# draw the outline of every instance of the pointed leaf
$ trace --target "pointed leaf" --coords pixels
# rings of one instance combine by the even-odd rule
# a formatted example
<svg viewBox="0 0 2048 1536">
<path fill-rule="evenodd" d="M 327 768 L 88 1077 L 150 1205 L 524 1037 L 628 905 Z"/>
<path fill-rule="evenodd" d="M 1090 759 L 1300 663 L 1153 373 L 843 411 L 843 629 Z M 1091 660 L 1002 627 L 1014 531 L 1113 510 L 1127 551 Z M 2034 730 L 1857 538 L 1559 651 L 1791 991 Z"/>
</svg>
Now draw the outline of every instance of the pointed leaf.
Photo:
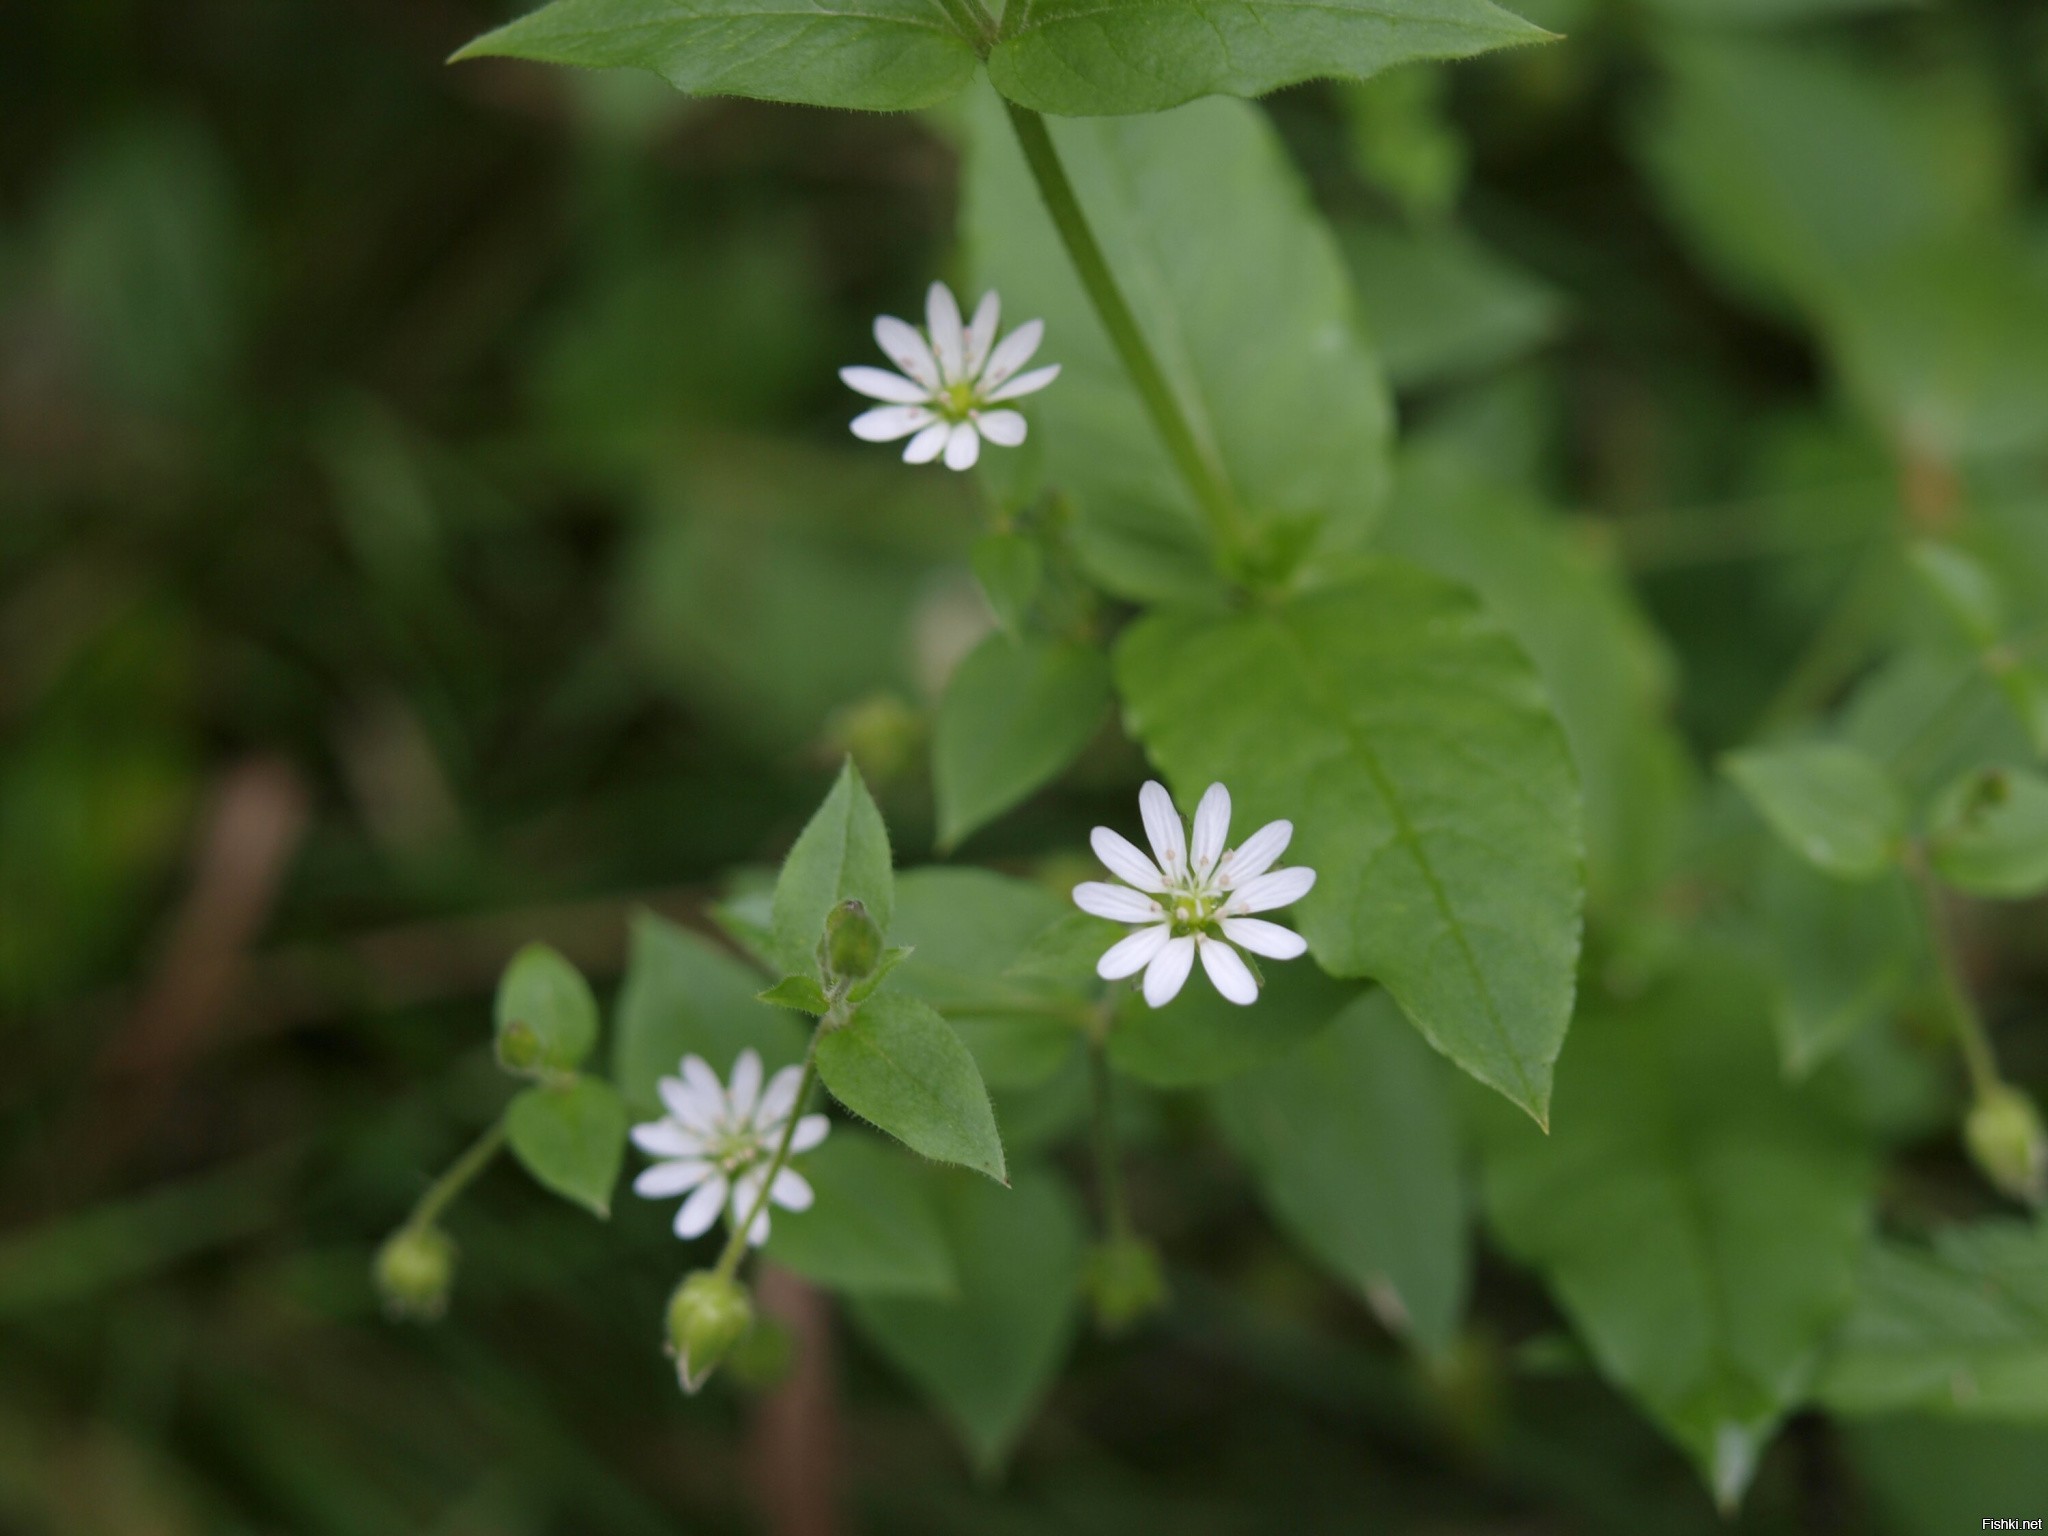
<svg viewBox="0 0 2048 1536">
<path fill-rule="evenodd" d="M 1928 844 L 1930 861 L 1943 881 L 1979 896 L 2020 900 L 2048 890 L 2048 777 L 2030 769 L 1999 767 L 1972 773 L 1949 790 L 1936 810 Z"/>
<path fill-rule="evenodd" d="M 1878 762 L 1856 748 L 1834 742 L 1737 752 L 1724 760 L 1723 767 L 1785 844 L 1818 868 L 1843 880 L 1872 879 L 1894 863 L 1902 848 L 1907 812 L 1901 790 Z"/>
<path fill-rule="evenodd" d="M 824 1014 L 830 1006 L 828 999 L 817 981 L 807 976 L 790 976 L 758 994 L 758 1001 L 779 1007 L 816 1016 Z"/>
<path fill-rule="evenodd" d="M 848 1024 L 827 1033 L 816 1045 L 816 1069 L 840 1103 L 925 1156 L 973 1168 L 1002 1183 L 1005 1177 L 1003 1149 L 988 1096 L 973 1057 L 941 1016 L 916 999 L 884 992 L 866 1001 Z"/>
<path fill-rule="evenodd" d="M 949 848 L 1059 775 L 1085 747 L 1101 724 L 1110 703 L 1109 664 L 1102 652 L 1094 646 L 1039 637 L 1015 641 L 998 632 L 987 637 L 955 670 L 939 708 L 935 729 L 933 770 L 938 804 L 940 845 Z"/>
<path fill-rule="evenodd" d="M 940 1217 L 937 1182 L 931 1169 L 900 1149 L 841 1124 L 821 1145 L 799 1158 L 797 1166 L 817 1197 L 806 1211 L 775 1210 L 765 1257 L 819 1284 L 851 1294 L 945 1297 L 957 1293 L 954 1263 Z"/>
<path fill-rule="evenodd" d="M 608 1216 L 611 1197 L 624 1158 L 627 1118 L 624 1102 L 610 1085 L 596 1078 L 578 1077 L 563 1085 L 541 1084 L 523 1091 L 507 1108 L 505 1124 L 510 1147 L 523 1166 L 541 1185 L 602 1217 Z"/>
<path fill-rule="evenodd" d="M 787 973 L 818 975 L 816 951 L 830 910 L 845 900 L 859 899 L 886 935 L 893 911 L 893 882 L 888 836 L 883 820 L 852 760 L 848 759 L 828 796 L 801 833 L 785 861 L 773 895 L 773 928 L 777 957 Z"/>
<path fill-rule="evenodd" d="M 567 959 L 547 945 L 534 943 L 518 951 L 500 980 L 495 1001 L 496 1052 L 500 1063 L 515 1072 L 573 1071 L 587 1058 L 596 1045 L 599 1029 L 598 1005 L 585 979 Z"/>
</svg>

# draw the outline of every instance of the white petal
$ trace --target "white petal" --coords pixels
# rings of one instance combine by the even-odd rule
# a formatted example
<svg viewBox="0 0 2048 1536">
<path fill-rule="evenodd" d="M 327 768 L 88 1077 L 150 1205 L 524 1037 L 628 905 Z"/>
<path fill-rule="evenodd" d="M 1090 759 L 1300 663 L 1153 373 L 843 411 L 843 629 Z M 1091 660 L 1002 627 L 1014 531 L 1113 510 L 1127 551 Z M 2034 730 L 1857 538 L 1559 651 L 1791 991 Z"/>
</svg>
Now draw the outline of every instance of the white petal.
<svg viewBox="0 0 2048 1536">
<path fill-rule="evenodd" d="M 1101 882 L 1084 882 L 1075 887 L 1072 894 L 1076 905 L 1089 914 L 1116 922 L 1131 923 L 1161 922 L 1165 915 L 1159 904 L 1148 896 L 1127 887 Z"/>
<path fill-rule="evenodd" d="M 980 449 L 980 438 L 973 425 L 967 422 L 960 422 L 952 427 L 945 449 L 945 463 L 948 468 L 958 471 L 970 469 L 978 460 Z"/>
<path fill-rule="evenodd" d="M 985 397 L 1014 376 L 1035 353 L 1043 339 L 1044 325 L 1043 320 L 1033 319 L 1015 330 L 995 347 L 979 380 L 979 388 Z"/>
<path fill-rule="evenodd" d="M 649 1155 L 659 1157 L 693 1157 L 704 1151 L 705 1139 L 701 1133 L 689 1129 L 669 1119 L 635 1125 L 630 1134 L 634 1144 Z"/>
<path fill-rule="evenodd" d="M 1148 781 L 1140 791 L 1140 804 L 1142 821 L 1154 855 L 1169 884 L 1179 881 L 1187 870 L 1187 853 L 1184 828 L 1177 810 L 1168 791 L 1156 781 Z"/>
<path fill-rule="evenodd" d="M 826 1139 L 831 1123 L 827 1115 L 813 1112 L 799 1119 L 793 1132 L 790 1146 L 792 1155 L 810 1150 Z"/>
<path fill-rule="evenodd" d="M 868 366 L 850 366 L 839 369 L 841 380 L 857 392 L 885 402 L 908 404 L 922 403 L 930 398 L 931 392 L 913 380 L 900 374 Z"/>
<path fill-rule="evenodd" d="M 930 391 L 937 391 L 941 386 L 939 368 L 930 346 L 916 328 L 893 316 L 881 316 L 875 322 L 874 333 L 877 343 L 899 370 Z"/>
<path fill-rule="evenodd" d="M 1005 447 L 1016 447 L 1025 440 L 1029 426 L 1022 414 L 1009 409 L 975 413 L 972 419 L 977 429 L 990 443 Z"/>
<path fill-rule="evenodd" d="M 1131 842 L 1109 828 L 1097 826 L 1091 833 L 1091 845 L 1098 857 L 1111 872 L 1127 883 L 1141 890 L 1158 893 L 1165 891 L 1166 883 L 1156 865 Z"/>
<path fill-rule="evenodd" d="M 769 1081 L 756 1113 L 757 1123 L 764 1128 L 779 1127 L 788 1117 L 796 1102 L 797 1092 L 802 1079 L 801 1066 L 791 1065 L 779 1070 Z"/>
<path fill-rule="evenodd" d="M 1240 1005 L 1248 1005 L 1257 1000 L 1258 987 L 1255 979 L 1238 953 L 1225 942 L 1204 935 L 1196 942 L 1206 973 L 1218 992 L 1228 1001 Z"/>
<path fill-rule="evenodd" d="M 703 1235 L 715 1223 L 724 1207 L 729 1190 L 728 1182 L 722 1174 L 714 1174 L 711 1178 L 699 1185 L 678 1210 L 674 1223 L 674 1231 L 679 1238 L 692 1239 Z"/>
<path fill-rule="evenodd" d="M 786 1167 L 778 1172 L 771 1188 L 771 1198 L 774 1203 L 792 1211 L 804 1211 L 813 1204 L 815 1196 L 811 1186 L 801 1174 L 792 1169 Z"/>
<path fill-rule="evenodd" d="M 687 1126 L 694 1125 L 712 1128 L 724 1122 L 729 1112 L 729 1104 L 724 1085 L 718 1075 L 703 1058 L 692 1055 L 685 1058 L 681 1068 L 688 1101 L 695 1106 L 694 1113 L 700 1118 L 692 1120 L 677 1103 L 670 1103 L 671 1112 Z"/>
<path fill-rule="evenodd" d="M 952 428 L 945 422 L 936 422 L 918 433 L 907 446 L 903 454 L 904 462 L 916 464 L 928 463 L 936 459 L 945 448 Z"/>
<path fill-rule="evenodd" d="M 689 1159 L 659 1162 L 642 1171 L 634 1181 L 633 1190 L 636 1195 L 656 1199 L 673 1197 L 694 1188 L 714 1172 L 713 1165 L 701 1159 Z"/>
<path fill-rule="evenodd" d="M 989 356 L 999 324 L 1000 302 L 996 292 L 990 291 L 982 297 L 967 331 L 965 346 L 964 377 L 972 380 L 980 373 Z"/>
<path fill-rule="evenodd" d="M 927 298 L 927 322 L 942 378 L 949 384 L 964 378 L 965 339 L 959 307 L 949 287 L 942 282 L 935 281 L 929 286 Z"/>
<path fill-rule="evenodd" d="M 1195 951 L 1195 940 L 1188 935 L 1168 939 L 1148 966 L 1143 983 L 1143 994 L 1148 1004 L 1156 1009 L 1171 1001 L 1180 991 L 1192 967 Z"/>
<path fill-rule="evenodd" d="M 1223 935 L 1232 942 L 1256 955 L 1277 960 L 1291 960 L 1299 957 L 1307 951 L 1307 941 L 1297 933 L 1274 923 L 1254 918 L 1229 917 L 1222 920 L 1220 925 Z"/>
<path fill-rule="evenodd" d="M 1153 926 L 1139 929 L 1115 944 L 1101 956 L 1096 967 L 1098 976 L 1106 980 L 1117 980 L 1135 973 L 1149 965 L 1171 937 L 1171 925 L 1162 922 Z"/>
<path fill-rule="evenodd" d="M 1055 381 L 1061 370 L 1061 365 L 1055 364 L 1034 370 L 1019 377 L 1000 388 L 984 389 L 979 398 L 985 403 L 995 403 L 1020 398 L 1043 389 Z"/>
<path fill-rule="evenodd" d="M 852 420 L 850 428 L 856 437 L 868 442 L 889 442 L 908 436 L 934 423 L 938 418 L 929 408 L 915 405 L 886 405 L 870 409 Z"/>
<path fill-rule="evenodd" d="M 1198 806 L 1194 820 L 1191 856 L 1194 872 L 1198 879 L 1205 879 L 1215 867 L 1225 849 L 1231 812 L 1231 799 L 1227 789 L 1222 783 L 1214 783 L 1208 788 Z"/>
<path fill-rule="evenodd" d="M 760 1198 L 765 1183 L 766 1165 L 758 1165 L 740 1176 L 735 1182 L 731 1203 L 731 1220 L 735 1228 L 758 1210 L 749 1233 L 749 1241 L 754 1246 L 759 1246 L 766 1241 L 769 1231 L 769 1202 Z"/>
<path fill-rule="evenodd" d="M 736 1125 L 746 1124 L 753 1120 L 763 1075 L 763 1063 L 758 1051 L 749 1046 L 741 1052 L 735 1061 L 730 1081 L 729 1099 L 732 1122 Z"/>
<path fill-rule="evenodd" d="M 1291 821 L 1277 820 L 1262 827 L 1241 846 L 1225 855 L 1217 875 L 1219 883 L 1225 888 L 1242 884 L 1263 873 L 1284 853 L 1291 839 L 1293 829 Z"/>
<path fill-rule="evenodd" d="M 1221 910 L 1222 915 L 1233 916 L 1271 910 L 1289 905 L 1305 896 L 1315 883 L 1315 870 L 1305 867 L 1292 867 L 1273 871 L 1251 880 L 1238 889 Z"/>
</svg>

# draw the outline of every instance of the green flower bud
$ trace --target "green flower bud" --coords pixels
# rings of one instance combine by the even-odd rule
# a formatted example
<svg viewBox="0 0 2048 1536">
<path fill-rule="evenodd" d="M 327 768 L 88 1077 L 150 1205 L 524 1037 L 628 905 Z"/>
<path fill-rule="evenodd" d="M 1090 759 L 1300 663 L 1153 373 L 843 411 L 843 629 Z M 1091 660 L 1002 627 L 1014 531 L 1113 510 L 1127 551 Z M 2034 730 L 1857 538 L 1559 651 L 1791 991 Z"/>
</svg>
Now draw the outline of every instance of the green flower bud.
<svg viewBox="0 0 2048 1536">
<path fill-rule="evenodd" d="M 735 1281 L 712 1271 L 700 1271 L 687 1276 L 672 1295 L 668 1310 L 669 1343 L 683 1390 L 693 1394 L 700 1389 L 720 1362 L 751 1329 L 755 1315 L 746 1289 Z"/>
<path fill-rule="evenodd" d="M 2048 1142 L 2038 1110 L 2026 1095 L 2002 1082 L 1980 1095 L 1967 1116 L 1963 1136 L 1974 1162 L 1994 1186 L 2015 1199 L 2039 1206 L 2048 1198 Z"/>
<path fill-rule="evenodd" d="M 1165 1307 L 1168 1293 L 1158 1255 L 1150 1244 L 1132 1236 L 1101 1243 L 1091 1252 L 1085 1285 L 1099 1326 L 1105 1333 L 1118 1333 Z"/>
<path fill-rule="evenodd" d="M 821 951 L 822 966 L 829 979 L 857 981 L 869 976 L 880 962 L 884 948 L 884 936 L 862 902 L 856 899 L 842 902 L 828 914 Z"/>
<path fill-rule="evenodd" d="M 373 1265 L 374 1280 L 386 1307 L 393 1316 L 430 1320 L 445 1312 L 456 1266 L 457 1250 L 452 1240 L 437 1227 L 403 1227 L 393 1234 L 380 1248 Z"/>
<path fill-rule="evenodd" d="M 508 1071 L 518 1074 L 532 1074 L 544 1065 L 546 1053 L 538 1032 L 525 1022 L 514 1020 L 497 1032 L 496 1053 L 499 1064 Z"/>
</svg>

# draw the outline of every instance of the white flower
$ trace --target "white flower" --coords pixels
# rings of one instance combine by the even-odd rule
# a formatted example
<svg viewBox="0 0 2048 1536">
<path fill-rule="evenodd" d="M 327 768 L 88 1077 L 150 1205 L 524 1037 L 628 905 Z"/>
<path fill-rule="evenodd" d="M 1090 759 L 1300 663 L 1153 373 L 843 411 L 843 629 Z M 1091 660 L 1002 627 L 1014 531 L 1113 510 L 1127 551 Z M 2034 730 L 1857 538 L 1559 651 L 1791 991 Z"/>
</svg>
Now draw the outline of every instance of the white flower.
<svg viewBox="0 0 2048 1536">
<path fill-rule="evenodd" d="M 1289 960 L 1304 954 L 1308 945 L 1296 932 L 1249 915 L 1286 906 L 1309 893 L 1316 873 L 1307 867 L 1272 868 L 1292 837 L 1291 821 L 1269 822 L 1235 849 L 1225 849 L 1231 811 L 1229 791 L 1220 783 L 1209 786 L 1194 817 L 1192 851 L 1169 793 L 1158 782 L 1147 782 L 1139 795 L 1143 824 L 1157 862 L 1108 827 L 1095 827 L 1090 843 L 1105 865 L 1126 883 L 1086 882 L 1074 888 L 1075 904 L 1093 915 L 1139 926 L 1100 957 L 1098 975 L 1113 980 L 1144 971 L 1143 995 L 1154 1009 L 1177 996 L 1198 955 L 1209 978 L 1223 998 L 1244 1006 L 1256 1000 L 1259 984 L 1232 944 L 1269 959 Z"/>
<path fill-rule="evenodd" d="M 646 1198 L 661 1199 L 688 1193 L 673 1225 L 677 1236 L 690 1240 L 707 1232 L 730 1203 L 730 1221 L 736 1225 L 758 1206 L 761 1210 L 749 1240 L 758 1247 L 771 1230 L 767 1205 L 759 1200 L 762 1185 L 795 1105 L 803 1074 L 799 1066 L 784 1067 L 762 1087 L 763 1064 L 757 1051 L 749 1047 L 735 1059 L 729 1089 L 703 1059 L 693 1054 L 682 1059 L 679 1077 L 660 1078 L 657 1089 L 669 1113 L 662 1119 L 635 1126 L 630 1136 L 639 1149 L 658 1159 L 635 1179 L 634 1192 Z M 814 1202 L 812 1187 L 787 1165 L 778 1172 L 770 1189 L 770 1202 L 793 1211 L 805 1210 Z M 809 1114 L 797 1121 L 790 1145 L 791 1155 L 816 1147 L 826 1137 L 830 1123 L 824 1114 Z"/>
<path fill-rule="evenodd" d="M 1058 376 L 1059 364 L 1018 374 L 1038 349 L 1044 328 L 1042 320 L 1032 319 L 996 343 L 1000 303 L 994 291 L 984 295 L 970 323 L 963 325 L 959 304 L 946 284 L 933 282 L 927 298 L 928 337 L 903 320 L 884 315 L 875 321 L 875 340 L 901 373 L 865 366 L 844 367 L 839 374 L 849 388 L 886 403 L 868 410 L 851 422 L 854 434 L 866 441 L 889 442 L 909 436 L 904 461 L 921 465 L 943 456 L 946 466 L 963 472 L 977 462 L 982 440 L 1007 448 L 1023 443 L 1028 428 L 1024 417 L 1015 410 L 989 408 L 1043 389 Z"/>
</svg>

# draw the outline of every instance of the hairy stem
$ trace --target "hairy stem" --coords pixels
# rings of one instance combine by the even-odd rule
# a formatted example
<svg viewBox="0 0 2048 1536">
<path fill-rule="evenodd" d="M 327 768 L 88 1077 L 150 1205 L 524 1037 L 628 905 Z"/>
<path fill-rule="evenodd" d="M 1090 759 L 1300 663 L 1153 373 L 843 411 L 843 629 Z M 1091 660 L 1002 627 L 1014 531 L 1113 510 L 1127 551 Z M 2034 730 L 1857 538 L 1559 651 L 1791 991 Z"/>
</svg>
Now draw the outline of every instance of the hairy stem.
<svg viewBox="0 0 2048 1536">
<path fill-rule="evenodd" d="M 1084 213 L 1041 114 L 1006 101 L 1006 108 L 1037 186 L 1079 279 L 1179 472 L 1203 512 L 1226 568 L 1235 568 L 1241 555 L 1241 517 L 1234 492 L 1215 454 L 1195 433 L 1114 277 Z"/>
<path fill-rule="evenodd" d="M 442 1174 L 421 1197 L 404 1224 L 404 1230 L 421 1231 L 432 1227 L 449 1204 L 488 1166 L 505 1144 L 506 1136 L 502 1117 L 480 1135 Z"/>
</svg>

